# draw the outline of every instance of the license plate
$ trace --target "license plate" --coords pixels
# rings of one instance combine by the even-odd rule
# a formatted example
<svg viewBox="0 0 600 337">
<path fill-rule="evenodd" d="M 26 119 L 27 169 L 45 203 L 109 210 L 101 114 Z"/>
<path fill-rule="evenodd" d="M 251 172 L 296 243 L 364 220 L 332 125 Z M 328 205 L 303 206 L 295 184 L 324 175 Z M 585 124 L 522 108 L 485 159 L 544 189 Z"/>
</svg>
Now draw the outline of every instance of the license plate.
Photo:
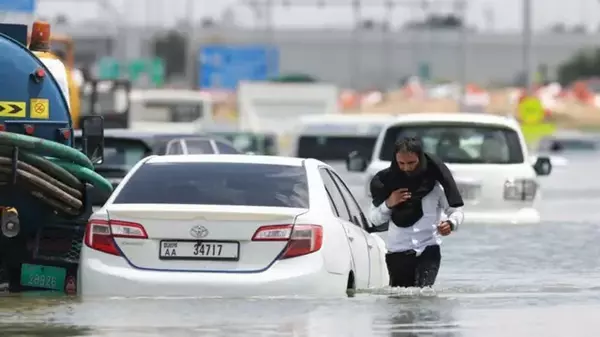
<svg viewBox="0 0 600 337">
<path fill-rule="evenodd" d="M 21 285 L 25 286 L 49 289 L 62 291 L 65 285 L 66 271 L 64 268 L 49 266 L 27 264 L 23 264 L 21 268 L 21 279 L 20 281 Z"/>
<path fill-rule="evenodd" d="M 239 242 L 203 241 L 161 241 L 159 255 L 160 259 L 169 259 L 174 260 L 178 259 L 185 260 L 224 260 L 237 261 L 239 258 Z"/>
</svg>

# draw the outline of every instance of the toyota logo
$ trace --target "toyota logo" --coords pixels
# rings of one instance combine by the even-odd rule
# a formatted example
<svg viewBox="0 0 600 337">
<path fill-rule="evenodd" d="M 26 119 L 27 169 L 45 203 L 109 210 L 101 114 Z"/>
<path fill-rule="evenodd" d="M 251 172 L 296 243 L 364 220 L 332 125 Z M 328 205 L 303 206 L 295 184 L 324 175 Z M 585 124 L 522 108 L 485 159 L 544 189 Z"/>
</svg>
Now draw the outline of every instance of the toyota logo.
<svg viewBox="0 0 600 337">
<path fill-rule="evenodd" d="M 200 239 L 206 237 L 209 233 L 207 229 L 203 226 L 196 226 L 190 229 L 190 235 L 195 238 Z"/>
</svg>

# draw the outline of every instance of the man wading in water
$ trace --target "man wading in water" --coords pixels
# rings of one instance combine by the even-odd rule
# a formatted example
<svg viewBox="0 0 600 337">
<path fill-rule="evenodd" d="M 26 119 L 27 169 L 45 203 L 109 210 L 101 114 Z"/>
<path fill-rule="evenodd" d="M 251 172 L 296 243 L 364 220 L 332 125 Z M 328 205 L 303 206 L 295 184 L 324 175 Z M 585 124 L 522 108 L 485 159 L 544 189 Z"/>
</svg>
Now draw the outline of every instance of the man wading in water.
<svg viewBox="0 0 600 337">
<path fill-rule="evenodd" d="M 407 138 L 397 142 L 395 146 L 395 154 L 390 167 L 379 172 L 371 180 L 370 189 L 373 200 L 370 213 L 370 220 L 376 227 L 388 224 L 386 262 L 390 277 L 390 287 L 430 287 L 434 285 L 440 265 L 441 259 L 440 245 L 442 236 L 446 236 L 457 229 L 464 217 L 462 210 L 464 203 L 450 171 L 440 159 L 423 151 L 421 142 L 413 138 Z M 448 220 L 440 222 L 442 211 L 447 215 Z"/>
</svg>

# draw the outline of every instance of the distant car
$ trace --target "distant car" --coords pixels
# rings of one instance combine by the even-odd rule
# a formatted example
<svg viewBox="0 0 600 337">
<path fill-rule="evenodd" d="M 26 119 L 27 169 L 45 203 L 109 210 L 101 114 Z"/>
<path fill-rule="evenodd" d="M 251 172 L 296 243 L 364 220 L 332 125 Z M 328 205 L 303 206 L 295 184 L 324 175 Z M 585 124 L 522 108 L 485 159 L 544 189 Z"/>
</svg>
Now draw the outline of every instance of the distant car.
<svg viewBox="0 0 600 337">
<path fill-rule="evenodd" d="M 373 152 L 376 141 L 382 129 L 389 123 L 395 120 L 395 116 L 384 114 L 350 115 L 337 114 L 311 115 L 301 118 L 292 145 L 292 156 L 304 158 L 314 158 L 331 164 L 337 162 L 343 164 L 351 151 L 357 151 L 366 156 L 370 156 Z"/>
<path fill-rule="evenodd" d="M 562 131 L 549 136 L 544 137 L 539 141 L 536 153 L 549 155 L 554 166 L 567 166 L 569 162 L 568 157 L 581 154 L 588 155 L 591 153 L 599 153 L 600 149 L 600 135 L 588 133 L 572 131 Z"/>
<path fill-rule="evenodd" d="M 228 141 L 216 136 L 182 132 L 145 132 L 126 129 L 106 129 L 105 134 L 104 145 L 104 162 L 95 165 L 96 172 L 106 178 L 116 187 L 127 173 L 137 162 L 150 155 L 201 154 L 243 154 Z M 102 205 L 106 198 L 98 196 L 92 197 L 94 206 Z M 77 131 L 74 140 L 76 146 L 80 147 L 81 132 Z"/>
<path fill-rule="evenodd" d="M 81 253 L 79 273 L 79 293 L 84 296 L 268 296 L 306 295 L 333 296 L 352 294 L 355 289 L 378 288 L 388 284 L 384 242 L 378 235 L 367 233 L 370 225 L 347 186 L 332 168 L 318 160 L 271 156 L 192 155 L 188 156 L 151 156 L 140 161 L 128 174 L 103 207 L 94 213 L 89 220 Z"/>
<path fill-rule="evenodd" d="M 394 151 L 394 144 L 398 138 L 414 137 L 422 140 L 425 150 L 438 156 L 446 163 L 453 174 L 465 202 L 465 221 L 473 224 L 502 223 L 534 224 L 540 222 L 540 215 L 534 204 L 540 197 L 538 176 L 545 176 L 550 174 L 552 167 L 549 157 L 539 155 L 535 163 L 531 163 L 523 134 L 517 121 L 511 118 L 487 114 L 457 113 L 418 113 L 398 116 L 393 122 L 386 126 L 379 136 L 372 156 L 369 160 L 355 153 L 349 156 L 347 163 L 349 171 L 365 172 L 365 189 L 367 193 L 370 180 L 380 170 L 389 167 Z"/>
</svg>

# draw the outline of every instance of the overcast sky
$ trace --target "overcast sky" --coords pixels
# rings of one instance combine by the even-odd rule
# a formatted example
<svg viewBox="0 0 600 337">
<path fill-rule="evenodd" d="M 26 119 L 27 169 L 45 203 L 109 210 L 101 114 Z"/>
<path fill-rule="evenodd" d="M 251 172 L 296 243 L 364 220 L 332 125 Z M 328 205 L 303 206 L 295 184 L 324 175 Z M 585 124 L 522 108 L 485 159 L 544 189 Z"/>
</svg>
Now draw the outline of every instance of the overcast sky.
<svg viewBox="0 0 600 337">
<path fill-rule="evenodd" d="M 217 17 L 228 7 L 235 10 L 237 24 L 252 26 L 255 24 L 252 13 L 246 6 L 234 5 L 242 1 L 233 0 L 103 0 L 112 5 L 119 14 L 103 9 L 97 4 L 102 1 L 94 0 L 38 0 L 37 16 L 51 17 L 63 12 L 73 21 L 83 21 L 94 19 L 128 20 L 139 25 L 147 21 L 167 26 L 187 16 L 196 19 L 208 16 Z M 536 29 L 543 29 L 558 21 L 570 25 L 582 23 L 593 29 L 597 28 L 600 23 L 600 0 L 533 0 L 533 22 Z M 482 29 L 513 30 L 520 29 L 522 22 L 522 0 L 468 0 L 468 24 Z M 309 27 L 342 26 L 351 24 L 351 10 L 342 8 L 322 9 L 300 8 L 298 9 L 275 9 L 274 14 L 274 23 L 281 27 Z M 393 20 L 395 25 L 401 25 L 409 19 L 422 17 L 423 12 L 406 4 L 411 3 L 416 4 L 415 0 L 405 0 L 405 5 L 394 10 Z M 364 18 L 383 19 L 385 11 L 381 8 L 372 7 L 363 9 Z M 434 0 L 439 12 L 449 11 L 451 2 L 447 0 Z M 310 3 L 316 0 L 288 0 L 294 3 Z M 361 0 L 365 3 L 382 3 L 382 0 Z M 192 2 L 192 10 L 187 7 Z"/>
</svg>

